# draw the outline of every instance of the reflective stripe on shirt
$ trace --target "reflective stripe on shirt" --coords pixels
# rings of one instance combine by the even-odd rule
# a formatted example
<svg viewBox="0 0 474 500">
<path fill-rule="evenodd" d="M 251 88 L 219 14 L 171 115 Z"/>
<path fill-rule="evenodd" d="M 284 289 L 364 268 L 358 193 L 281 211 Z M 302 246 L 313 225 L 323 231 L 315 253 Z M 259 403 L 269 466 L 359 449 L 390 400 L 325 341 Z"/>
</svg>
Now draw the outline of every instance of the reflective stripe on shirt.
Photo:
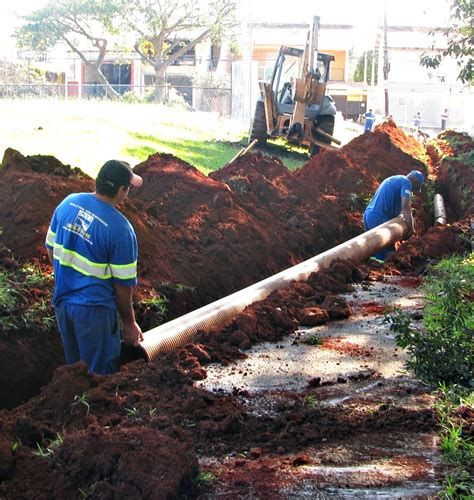
<svg viewBox="0 0 474 500">
<path fill-rule="evenodd" d="M 55 246 L 54 245 L 54 244 L 56 233 L 55 233 L 49 228 L 47 233 L 46 240 L 46 244 L 51 247 Z"/>
<path fill-rule="evenodd" d="M 114 278 L 121 279 L 134 279 L 137 275 L 137 261 L 129 264 L 121 265 L 116 265 L 108 263 L 96 263 L 87 259 L 76 252 L 69 250 L 58 244 L 53 243 L 53 256 L 62 265 L 70 267 L 87 276 L 92 276 L 102 280 Z"/>
</svg>

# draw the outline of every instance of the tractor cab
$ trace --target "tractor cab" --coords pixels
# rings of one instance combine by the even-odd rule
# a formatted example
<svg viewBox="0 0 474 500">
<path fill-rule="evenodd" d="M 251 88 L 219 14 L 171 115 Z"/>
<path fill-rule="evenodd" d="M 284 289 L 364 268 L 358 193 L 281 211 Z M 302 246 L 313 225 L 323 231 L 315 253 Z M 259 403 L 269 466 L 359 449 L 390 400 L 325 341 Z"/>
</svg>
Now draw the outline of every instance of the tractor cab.
<svg viewBox="0 0 474 500">
<path fill-rule="evenodd" d="M 278 53 L 271 79 L 267 82 L 260 82 L 261 97 L 257 102 L 249 133 L 249 143 L 255 140 L 261 145 L 265 144 L 269 137 L 282 137 L 289 143 L 307 146 L 311 155 L 317 153 L 320 147 L 332 148 L 331 142 L 341 143 L 332 136 L 334 129 L 336 110 L 333 99 L 325 93 L 330 71 L 330 63 L 335 60 L 333 55 L 321 53 L 317 50 L 317 44 L 319 28 L 319 17 L 314 16 L 312 28 L 308 31 L 306 44 L 304 49 L 282 46 Z"/>
<path fill-rule="evenodd" d="M 290 47 L 282 46 L 279 52 L 270 82 L 273 91 L 274 101 L 278 114 L 292 114 L 295 103 L 295 94 L 297 87 L 297 80 L 301 72 L 301 66 L 303 62 L 304 50 Z M 334 61 L 334 56 L 329 54 L 318 53 L 315 68 L 308 72 L 308 77 L 314 82 L 311 89 L 313 95 L 309 97 L 307 109 L 305 115 L 308 118 L 314 120 L 319 110 L 319 104 L 326 91 L 326 85 L 329 78 L 330 68 L 331 61 Z"/>
</svg>

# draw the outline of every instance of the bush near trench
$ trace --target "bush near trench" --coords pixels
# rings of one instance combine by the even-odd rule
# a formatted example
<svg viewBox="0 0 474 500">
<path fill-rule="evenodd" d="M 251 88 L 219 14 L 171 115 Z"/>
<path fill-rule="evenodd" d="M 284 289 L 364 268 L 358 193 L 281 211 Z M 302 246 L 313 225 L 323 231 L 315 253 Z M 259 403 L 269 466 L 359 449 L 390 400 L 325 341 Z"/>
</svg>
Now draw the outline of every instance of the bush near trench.
<svg viewBox="0 0 474 500">
<path fill-rule="evenodd" d="M 440 384 L 461 386 L 474 388 L 474 253 L 469 257 L 453 257 L 442 261 L 431 268 L 422 285 L 425 305 L 423 321 L 423 329 L 413 329 L 410 323 L 410 319 L 399 312 L 388 317 L 391 327 L 397 334 L 397 345 L 408 350 L 410 358 L 406 364 L 421 379 L 435 388 Z"/>
</svg>

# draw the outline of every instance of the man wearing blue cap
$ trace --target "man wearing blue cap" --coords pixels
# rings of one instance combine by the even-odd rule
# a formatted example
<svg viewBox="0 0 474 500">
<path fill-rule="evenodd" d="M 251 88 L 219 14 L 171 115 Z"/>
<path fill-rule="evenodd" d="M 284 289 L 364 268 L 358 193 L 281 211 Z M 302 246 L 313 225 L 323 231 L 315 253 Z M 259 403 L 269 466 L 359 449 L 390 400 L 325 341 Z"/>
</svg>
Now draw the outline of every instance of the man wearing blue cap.
<svg viewBox="0 0 474 500">
<path fill-rule="evenodd" d="M 143 338 L 142 332 L 135 319 L 132 301 L 132 290 L 137 283 L 137 262 L 138 248 L 135 232 L 130 223 L 116 207 L 127 198 L 131 186 L 140 187 L 144 180 L 134 173 L 128 163 L 117 160 L 109 160 L 101 168 L 95 182 L 96 192 L 71 194 L 62 201 L 54 212 L 45 242 L 49 257 L 54 266 L 55 284 L 53 303 L 67 363 L 71 364 L 83 360 L 89 365 L 89 371 L 100 374 L 110 374 L 118 370 L 121 343 L 137 346 Z"/>
<path fill-rule="evenodd" d="M 414 225 L 411 207 L 412 191 L 420 191 L 425 179 L 423 174 L 417 170 L 413 170 L 407 175 L 398 175 L 392 176 L 386 179 L 381 183 L 372 199 L 368 205 L 364 213 L 364 227 L 366 231 L 384 223 L 401 214 L 406 222 L 408 230 L 408 237 L 414 233 Z M 394 246 L 390 246 L 375 254 L 375 259 L 384 260 L 388 253 L 395 250 Z"/>
</svg>

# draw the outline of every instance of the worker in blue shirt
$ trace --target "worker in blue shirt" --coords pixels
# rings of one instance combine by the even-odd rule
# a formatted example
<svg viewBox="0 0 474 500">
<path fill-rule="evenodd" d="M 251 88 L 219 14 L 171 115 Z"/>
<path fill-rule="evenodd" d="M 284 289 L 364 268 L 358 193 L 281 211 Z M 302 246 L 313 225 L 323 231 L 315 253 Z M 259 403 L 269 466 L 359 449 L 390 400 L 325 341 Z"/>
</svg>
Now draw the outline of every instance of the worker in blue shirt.
<svg viewBox="0 0 474 500">
<path fill-rule="evenodd" d="M 365 119 L 364 132 L 373 130 L 372 129 L 375 121 L 375 116 L 372 111 L 372 109 L 368 109 L 370 110 L 363 115 Z"/>
<path fill-rule="evenodd" d="M 420 112 L 416 112 L 418 113 L 413 117 L 414 127 L 418 130 L 422 129 L 421 128 L 421 124 L 422 120 L 421 114 Z"/>
<path fill-rule="evenodd" d="M 366 209 L 363 217 L 365 230 L 367 231 L 392 219 L 401 214 L 406 223 L 408 232 L 407 237 L 414 233 L 414 225 L 411 207 L 412 191 L 420 191 L 425 179 L 423 174 L 417 170 L 413 170 L 407 175 L 398 175 L 392 176 L 386 179 L 381 183 Z M 380 251 L 374 257 L 380 260 L 384 260 L 388 253 L 395 250 L 394 245 Z"/>
<path fill-rule="evenodd" d="M 144 180 L 134 173 L 128 163 L 111 159 L 101 167 L 95 182 L 95 192 L 71 194 L 59 204 L 53 215 L 45 242 L 49 257 L 54 267 L 55 287 L 52 301 L 62 339 L 67 364 L 83 361 L 87 363 L 91 372 L 102 374 L 109 374 L 118 371 L 122 336 L 125 344 L 137 346 L 143 338 L 142 332 L 135 319 L 132 301 L 132 291 L 137 282 L 137 265 L 138 247 L 135 233 L 129 221 L 115 207 L 126 199 L 131 186 L 140 186 Z"/>
</svg>

